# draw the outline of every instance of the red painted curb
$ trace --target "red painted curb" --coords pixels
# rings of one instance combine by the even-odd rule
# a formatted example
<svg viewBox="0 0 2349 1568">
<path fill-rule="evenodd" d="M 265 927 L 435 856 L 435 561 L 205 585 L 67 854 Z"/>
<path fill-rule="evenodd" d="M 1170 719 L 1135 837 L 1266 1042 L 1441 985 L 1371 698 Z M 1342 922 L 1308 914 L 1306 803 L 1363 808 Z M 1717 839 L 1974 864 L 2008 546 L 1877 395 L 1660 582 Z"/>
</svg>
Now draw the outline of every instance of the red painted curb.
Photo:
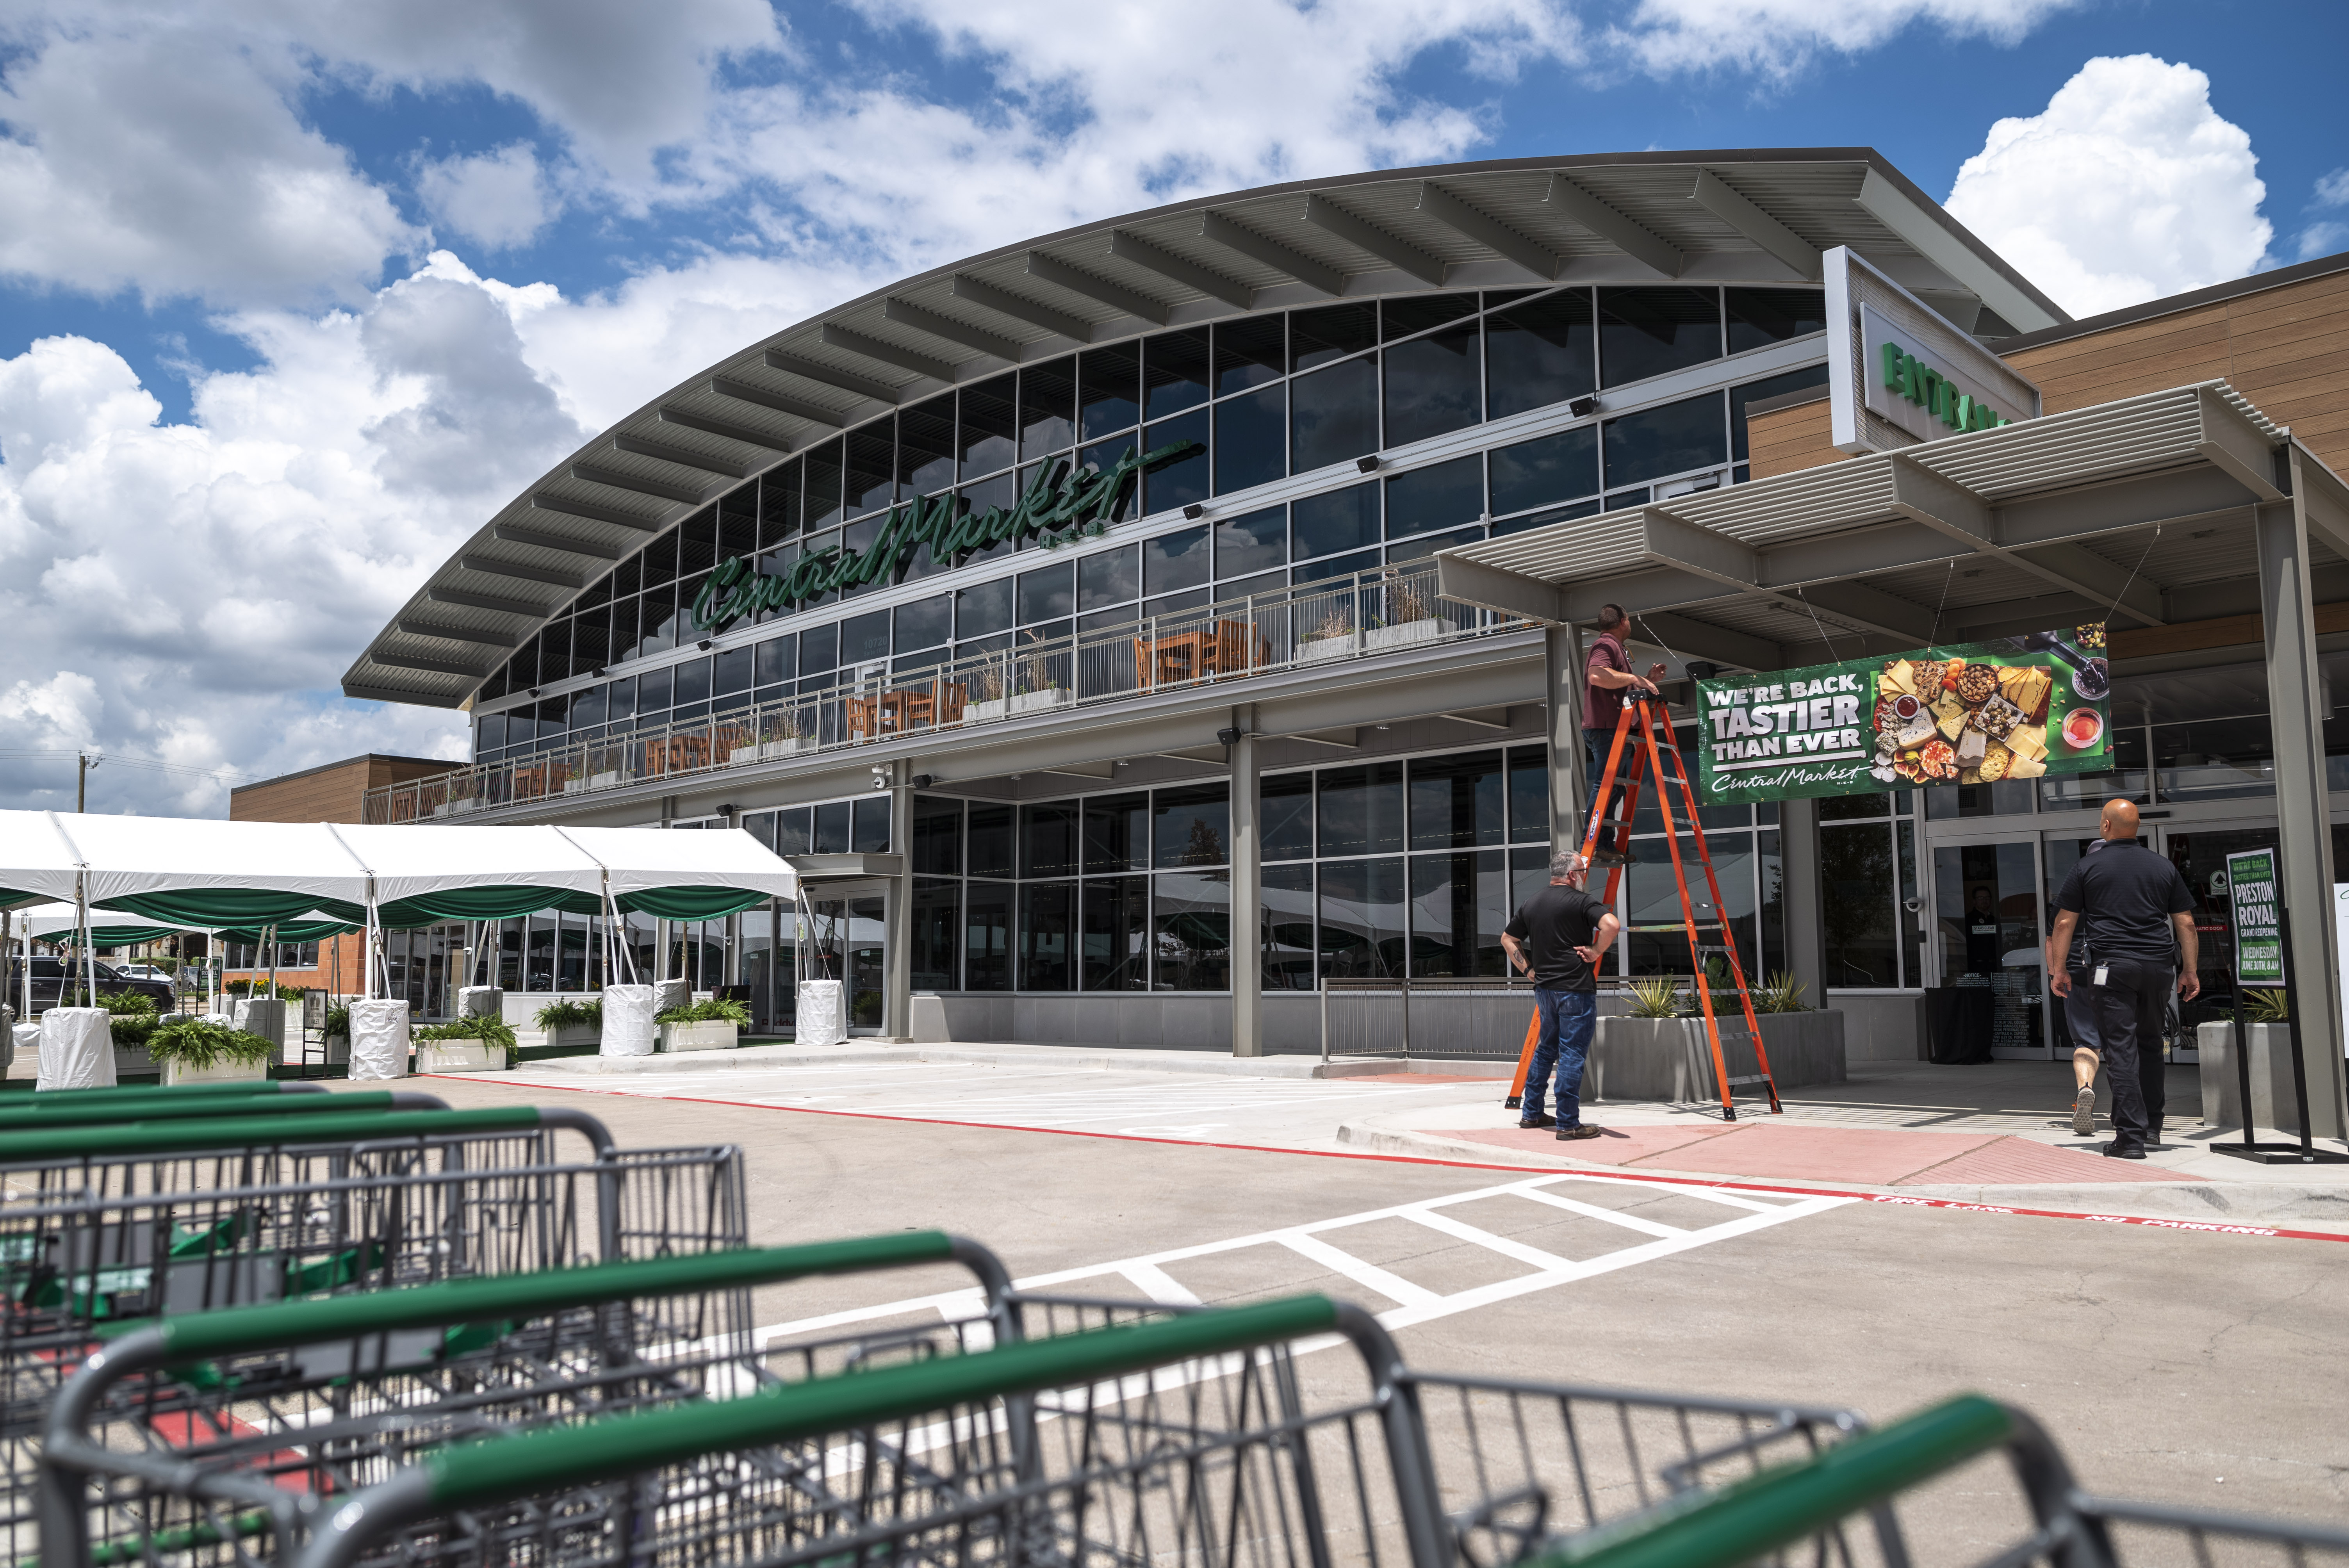
<svg viewBox="0 0 2349 1568">
<path fill-rule="evenodd" d="M 1975 1203 L 1954 1200 L 1725 1181 L 1609 1170 L 1565 1171 L 1433 1157 L 1295 1149 L 1083 1130 L 897 1116 L 882 1113 L 771 1105 L 699 1096 L 633 1096 L 581 1085 L 508 1085 L 515 1088 L 605 1094 L 618 1098 L 647 1099 L 849 1119 L 885 1120 L 907 1125 L 962 1127 L 978 1130 L 1107 1140 L 1289 1156 L 1505 1171 L 1518 1174 L 1556 1174 L 1783 1195 L 1841 1197 L 1865 1202 L 2270 1238 L 2349 1243 L 2349 1235 L 2274 1227 Z M 480 1075 L 427 1075 L 480 1082 Z"/>
</svg>

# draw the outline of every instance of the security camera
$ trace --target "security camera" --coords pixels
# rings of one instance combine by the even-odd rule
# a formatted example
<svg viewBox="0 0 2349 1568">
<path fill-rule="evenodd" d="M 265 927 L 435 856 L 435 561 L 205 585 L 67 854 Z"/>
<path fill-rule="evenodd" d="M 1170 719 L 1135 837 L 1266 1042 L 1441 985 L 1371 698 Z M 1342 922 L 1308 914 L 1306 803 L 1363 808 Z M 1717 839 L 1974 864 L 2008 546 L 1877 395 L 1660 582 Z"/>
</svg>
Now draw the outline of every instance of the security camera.
<svg viewBox="0 0 2349 1568">
<path fill-rule="evenodd" d="M 1916 913 L 1921 909 L 1922 900 L 1917 896 L 1910 896 L 1903 899 L 1903 907 L 1908 913 Z"/>
</svg>

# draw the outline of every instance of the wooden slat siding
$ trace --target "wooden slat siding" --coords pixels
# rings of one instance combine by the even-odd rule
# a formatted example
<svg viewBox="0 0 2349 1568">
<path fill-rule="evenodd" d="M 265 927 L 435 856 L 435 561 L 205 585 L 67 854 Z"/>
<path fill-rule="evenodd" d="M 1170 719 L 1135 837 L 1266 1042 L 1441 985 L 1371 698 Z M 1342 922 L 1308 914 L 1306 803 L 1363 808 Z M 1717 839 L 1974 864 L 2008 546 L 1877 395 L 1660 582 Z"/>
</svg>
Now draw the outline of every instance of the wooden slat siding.
<svg viewBox="0 0 2349 1568">
<path fill-rule="evenodd" d="M 2337 471 L 2349 468 L 2349 273 L 2335 273 L 2100 333 L 2020 351 L 2009 357 L 2017 369 L 2040 383 L 2047 413 L 2060 412 L 2208 379 L 2225 378 Z"/>
<path fill-rule="evenodd" d="M 2109 634 L 2109 655 L 2116 659 L 2261 644 L 2263 634 L 2263 616 L 2255 614 L 2147 628 L 2114 629 Z M 2349 601 L 2313 606 L 2313 627 L 2318 635 L 2349 631 Z"/>
<path fill-rule="evenodd" d="M 1758 480 L 1844 459 L 1848 456 L 1835 448 L 1830 438 L 1830 404 L 1825 398 L 1753 417 L 1748 422 L 1748 446 L 1751 478 Z"/>
<path fill-rule="evenodd" d="M 370 759 L 362 756 L 339 765 L 242 789 L 232 794 L 232 820 L 285 822 L 358 822 Z"/>
</svg>

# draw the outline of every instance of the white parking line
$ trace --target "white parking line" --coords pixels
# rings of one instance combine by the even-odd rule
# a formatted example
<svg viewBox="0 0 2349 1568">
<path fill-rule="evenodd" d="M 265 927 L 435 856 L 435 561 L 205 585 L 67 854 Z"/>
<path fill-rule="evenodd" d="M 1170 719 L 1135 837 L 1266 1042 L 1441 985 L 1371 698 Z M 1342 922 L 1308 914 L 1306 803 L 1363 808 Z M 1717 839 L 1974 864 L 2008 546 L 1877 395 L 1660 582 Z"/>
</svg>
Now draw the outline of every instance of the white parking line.
<svg viewBox="0 0 2349 1568">
<path fill-rule="evenodd" d="M 1187 1305 L 1198 1298 L 1168 1272 L 1168 1265 L 1261 1247 L 1276 1247 L 1305 1257 L 1398 1304 L 1378 1315 L 1390 1329 L 1402 1327 L 1642 1264 L 1827 1212 L 1858 1199 L 1832 1195 L 1767 1203 L 1708 1189 L 1673 1187 L 1672 1197 L 1718 1205 L 1733 1213 L 1717 1223 L 1682 1230 L 1594 1203 L 1567 1199 L 1550 1190 L 1626 1190 L 1654 1196 L 1653 1185 L 1627 1178 L 1568 1173 L 1541 1176 L 1314 1222 L 1035 1275 L 1016 1282 L 1019 1291 L 1047 1294 L 1120 1277 L 1154 1301 Z M 1393 1217 L 1407 1220 L 1531 1269 L 1527 1274 L 1446 1294 L 1429 1289 L 1343 1250 L 1330 1233 Z M 1441 1212 L 1447 1208 L 1507 1196 L 1526 1199 L 1652 1238 L 1641 1243 L 1572 1259 L 1519 1243 Z M 935 1313 L 950 1322 L 978 1316 L 982 1307 L 978 1292 L 966 1288 L 767 1326 L 755 1331 L 758 1345 L 918 1313 Z"/>
</svg>

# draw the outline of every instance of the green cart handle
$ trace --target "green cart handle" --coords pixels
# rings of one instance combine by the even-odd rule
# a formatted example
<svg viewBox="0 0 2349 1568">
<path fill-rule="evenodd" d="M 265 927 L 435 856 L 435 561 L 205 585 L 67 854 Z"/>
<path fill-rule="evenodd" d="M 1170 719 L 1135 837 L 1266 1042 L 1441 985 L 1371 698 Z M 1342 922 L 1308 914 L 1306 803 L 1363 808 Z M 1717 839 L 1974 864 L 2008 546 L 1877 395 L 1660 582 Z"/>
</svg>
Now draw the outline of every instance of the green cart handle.
<svg viewBox="0 0 2349 1568">
<path fill-rule="evenodd" d="M 305 1080 L 259 1079 L 255 1080 L 216 1080 L 175 1086 L 169 1089 L 144 1084 L 85 1088 L 36 1091 L 27 1098 L 36 1105 L 64 1104 L 152 1095 L 167 1095 L 177 1098 L 223 1096 L 229 1097 L 328 1092 L 323 1083 Z"/>
<path fill-rule="evenodd" d="M 1771 1469 L 1717 1491 L 1692 1492 L 1660 1508 L 1589 1533 L 1537 1561 L 1534 1568 L 1726 1568 L 1763 1559 L 1994 1449 L 2009 1449 L 2037 1515 L 2052 1561 L 2064 1568 L 2110 1568 L 2114 1559 L 2101 1525 L 2075 1515 L 2071 1501 L 2076 1494 L 2067 1466 L 2042 1428 L 2026 1413 L 1978 1395 L 1963 1395 L 1834 1447 L 1803 1462 Z"/>
<path fill-rule="evenodd" d="M 709 1453 L 833 1434 L 986 1398 L 1027 1397 L 1051 1388 L 1089 1386 L 1190 1359 L 1246 1352 L 1313 1335 L 1340 1332 L 1356 1343 L 1370 1363 L 1391 1438 L 1401 1412 L 1416 1429 L 1416 1407 L 1392 1395 L 1397 1365 L 1392 1341 L 1369 1315 L 1318 1295 L 1233 1308 L 1205 1310 L 1151 1324 L 1104 1328 L 926 1362 L 834 1376 L 723 1401 L 698 1401 L 515 1436 L 459 1443 L 348 1497 L 295 1501 L 326 1515 L 295 1561 L 297 1568 L 346 1568 L 382 1532 L 450 1511 L 483 1507 L 565 1487 L 608 1480 Z M 1414 1537 L 1429 1522 L 1413 1519 Z"/>
<path fill-rule="evenodd" d="M 409 1091 L 355 1091 L 336 1097 L 330 1109 L 310 1095 L 231 1098 L 219 1096 L 181 1099 L 176 1088 L 116 1101 L 81 1101 L 53 1107 L 0 1105 L 0 1136 L 63 1127 L 157 1122 L 189 1119 L 400 1110 L 444 1110 L 450 1108 L 437 1096 Z M 15 1153 L 15 1139 L 10 1137 L 9 1153 Z"/>
<path fill-rule="evenodd" d="M 10 1132 L 0 1153 L 0 1169 L 74 1163 L 86 1159 L 140 1158 L 181 1153 L 322 1144 L 348 1144 L 568 1127 L 588 1137 L 602 1161 L 614 1150 L 609 1131 L 596 1119 L 565 1108 L 511 1107 L 467 1110 L 405 1111 L 276 1115 L 243 1114 L 157 1122 Z"/>
<path fill-rule="evenodd" d="M 1017 1343 L 1023 1335 L 1008 1271 L 995 1253 L 977 1242 L 933 1229 L 792 1246 L 757 1248 L 507 1275 L 473 1277 L 400 1289 L 226 1309 L 96 1329 L 106 1344 L 67 1379 L 51 1404 L 41 1458 L 43 1509 L 65 1550 L 42 1561 L 85 1563 L 88 1517 L 80 1476 L 124 1461 L 90 1434 L 89 1427 L 109 1388 L 135 1374 L 188 1361 L 400 1331 L 534 1317 L 558 1311 L 636 1299 L 934 1264 L 959 1264 L 978 1278 L 999 1343 Z"/>
</svg>

